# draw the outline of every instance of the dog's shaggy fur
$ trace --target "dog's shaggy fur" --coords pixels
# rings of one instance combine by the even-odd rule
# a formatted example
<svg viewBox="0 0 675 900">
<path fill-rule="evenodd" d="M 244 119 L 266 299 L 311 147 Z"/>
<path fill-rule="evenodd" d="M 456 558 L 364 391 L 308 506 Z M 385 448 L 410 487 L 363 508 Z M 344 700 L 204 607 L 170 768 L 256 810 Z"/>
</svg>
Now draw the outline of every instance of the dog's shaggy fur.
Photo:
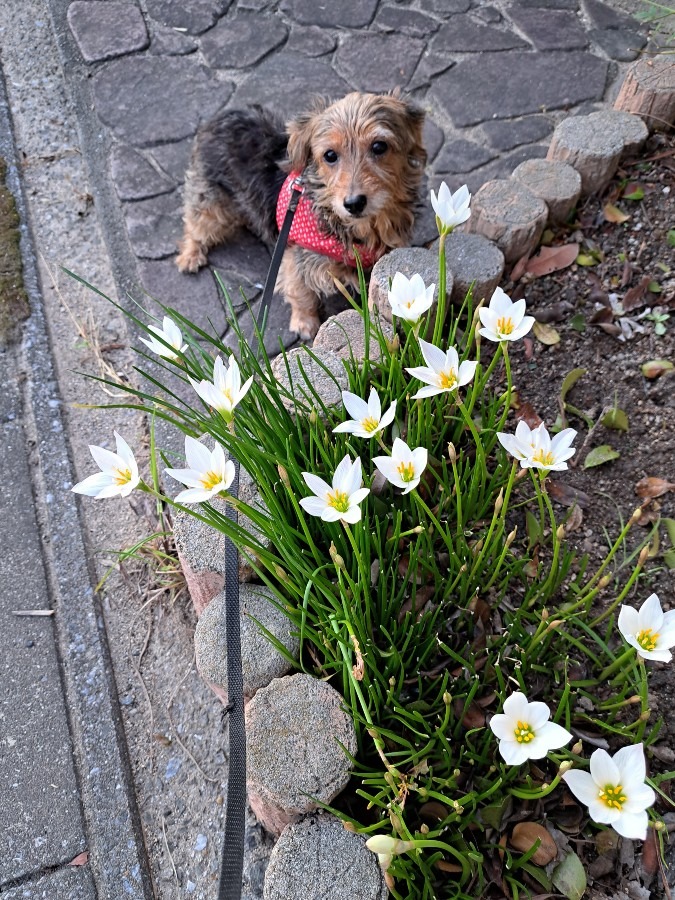
<svg viewBox="0 0 675 900">
<path fill-rule="evenodd" d="M 321 231 L 338 238 L 349 252 L 355 243 L 377 254 L 408 244 L 414 224 L 414 212 L 426 157 L 422 141 L 423 112 L 396 92 L 384 95 L 353 93 L 336 102 L 317 101 L 312 109 L 289 123 L 287 130 L 274 115 L 260 107 L 228 111 L 204 124 L 198 131 L 185 184 L 184 233 L 176 263 L 182 272 L 194 272 L 207 263 L 208 248 L 225 241 L 243 225 L 271 246 L 277 237 L 276 202 L 288 171 L 300 171 Z M 345 283 L 356 284 L 356 270 L 342 262 L 289 243 L 281 263 L 278 286 L 292 310 L 290 328 L 306 340 L 313 338 L 319 326 L 318 297 L 334 292 L 334 277 Z"/>
</svg>

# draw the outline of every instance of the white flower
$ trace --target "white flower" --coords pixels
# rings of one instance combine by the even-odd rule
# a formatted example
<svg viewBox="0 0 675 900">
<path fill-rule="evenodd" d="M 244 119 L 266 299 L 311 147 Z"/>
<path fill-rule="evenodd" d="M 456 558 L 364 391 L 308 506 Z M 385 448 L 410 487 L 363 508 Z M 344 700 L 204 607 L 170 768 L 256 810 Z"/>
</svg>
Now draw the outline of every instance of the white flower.
<svg viewBox="0 0 675 900">
<path fill-rule="evenodd" d="M 394 315 L 400 318 L 413 323 L 417 322 L 424 313 L 428 311 L 434 300 L 435 283 L 426 288 L 423 279 L 419 274 L 415 274 L 409 279 L 398 271 L 392 281 L 391 289 L 388 293 L 388 298 Z"/>
<path fill-rule="evenodd" d="M 570 446 L 577 433 L 574 429 L 567 428 L 551 438 L 543 423 L 532 430 L 522 419 L 517 425 L 515 435 L 497 432 L 498 440 L 509 453 L 521 462 L 521 467 L 560 471 L 568 468 L 566 461 L 577 451 Z"/>
<path fill-rule="evenodd" d="M 408 493 L 418 485 L 422 474 L 427 464 L 428 454 L 426 448 L 421 447 L 411 450 L 407 444 L 397 437 L 394 442 L 391 457 L 385 456 L 373 458 L 373 462 L 385 478 L 394 485 L 403 489 L 404 494 Z"/>
<path fill-rule="evenodd" d="M 377 854 L 379 864 L 382 870 L 386 872 L 393 860 L 393 856 L 402 854 L 416 847 L 416 841 L 404 841 L 385 835 L 377 834 L 370 837 L 366 842 L 366 847 L 372 852 Z"/>
<path fill-rule="evenodd" d="M 303 472 L 302 476 L 310 489 L 317 496 L 300 499 L 300 504 L 310 515 L 320 516 L 322 520 L 331 522 L 339 520 L 352 524 L 360 520 L 362 513 L 359 505 L 371 490 L 361 487 L 362 479 L 361 462 L 358 458 L 352 462 L 347 454 L 339 463 L 334 475 L 331 486 L 314 474 Z"/>
<path fill-rule="evenodd" d="M 524 299 L 519 300 L 514 303 L 501 288 L 497 287 L 494 292 L 487 308 L 479 307 L 479 316 L 484 327 L 479 330 L 479 334 L 492 341 L 498 342 L 518 340 L 528 333 L 535 321 L 534 317 L 525 315 L 526 304 Z"/>
<path fill-rule="evenodd" d="M 222 360 L 219 355 L 214 362 L 213 383 L 203 379 L 199 384 L 190 379 L 192 386 L 205 403 L 213 408 L 222 415 L 226 422 L 230 422 L 233 417 L 235 407 L 243 398 L 249 389 L 253 380 L 253 375 L 248 379 L 242 387 L 239 367 L 236 360 L 233 356 L 230 357 L 229 368 L 226 369 Z"/>
<path fill-rule="evenodd" d="M 522 692 L 515 692 L 505 700 L 503 708 L 504 712 L 493 716 L 490 722 L 490 728 L 499 740 L 499 752 L 506 763 L 510 765 L 519 765 L 529 759 L 542 759 L 551 750 L 561 748 L 572 739 L 572 734 L 561 726 L 549 721 L 550 709 L 545 703 L 536 701 L 530 703 Z"/>
<path fill-rule="evenodd" d="M 165 469 L 166 473 L 189 488 L 176 496 L 175 501 L 181 503 L 205 502 L 221 492 L 227 490 L 234 479 L 235 469 L 233 462 L 225 459 L 224 449 L 216 442 L 212 452 L 206 446 L 194 438 L 185 436 L 185 454 L 189 468 L 181 469 Z"/>
<path fill-rule="evenodd" d="M 73 487 L 73 492 L 90 496 L 100 499 L 116 496 L 128 496 L 138 484 L 140 480 L 137 464 L 134 455 L 126 441 L 115 431 L 116 453 L 102 447 L 90 445 L 90 453 L 102 471 L 88 477 Z"/>
<path fill-rule="evenodd" d="M 141 337 L 140 339 L 152 351 L 161 357 L 171 360 L 175 360 L 179 358 L 177 353 L 184 353 L 188 345 L 183 343 L 182 333 L 180 329 L 169 316 L 164 316 L 163 321 L 163 327 L 149 326 L 149 330 L 159 337 L 163 339 L 169 347 L 154 337 L 148 339 Z"/>
<path fill-rule="evenodd" d="M 618 619 L 618 628 L 625 640 L 636 649 L 639 656 L 645 659 L 668 662 L 673 658 L 669 648 L 675 646 L 675 610 L 664 613 L 657 594 L 653 593 L 644 602 L 639 610 L 622 604 Z"/>
<path fill-rule="evenodd" d="M 386 413 L 382 416 L 380 399 L 376 390 L 372 387 L 367 404 L 361 397 L 347 391 L 342 392 L 343 402 L 347 412 L 354 418 L 342 423 L 332 430 L 336 433 L 353 433 L 356 437 L 370 438 L 388 426 L 394 420 L 396 405 L 396 400 L 393 401 Z"/>
<path fill-rule="evenodd" d="M 642 743 L 620 749 L 612 757 L 603 749 L 594 750 L 590 758 L 590 773 L 575 769 L 565 772 L 562 777 L 576 798 L 587 806 L 591 817 L 596 822 L 610 825 L 624 838 L 646 840 L 648 817 L 646 810 L 655 802 L 655 792 L 645 783 L 646 765 Z"/>
<path fill-rule="evenodd" d="M 431 203 L 437 218 L 438 227 L 440 232 L 448 232 L 469 219 L 471 212 L 469 208 L 471 197 L 467 185 L 462 185 L 453 196 L 445 182 L 442 182 L 437 196 L 432 189 L 431 194 Z"/>
<path fill-rule="evenodd" d="M 451 347 L 445 352 L 432 344 L 420 339 L 419 342 L 427 367 L 415 367 L 406 369 L 412 376 L 426 383 L 426 387 L 420 389 L 412 398 L 417 399 L 455 390 L 473 380 L 478 361 L 465 361 L 460 364 L 458 354 L 455 348 Z"/>
</svg>

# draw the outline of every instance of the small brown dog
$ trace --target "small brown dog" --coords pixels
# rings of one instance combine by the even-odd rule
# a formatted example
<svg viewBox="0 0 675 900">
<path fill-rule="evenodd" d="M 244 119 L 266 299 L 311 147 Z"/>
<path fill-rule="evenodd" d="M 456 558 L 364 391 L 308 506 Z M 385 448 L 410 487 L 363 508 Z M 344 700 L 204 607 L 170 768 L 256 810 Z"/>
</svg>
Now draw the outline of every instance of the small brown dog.
<svg viewBox="0 0 675 900">
<path fill-rule="evenodd" d="M 207 263 L 208 249 L 227 240 L 242 225 L 270 245 L 275 241 L 286 210 L 293 180 L 300 176 L 304 190 L 282 262 L 277 286 L 292 309 L 290 328 L 306 340 L 313 338 L 320 324 L 317 311 L 319 296 L 334 293 L 334 277 L 347 284 L 357 285 L 355 247 L 366 269 L 391 248 L 404 246 L 409 242 L 426 155 L 422 142 L 424 112 L 395 92 L 383 95 L 353 92 L 337 102 L 317 101 L 313 109 L 290 122 L 287 131 L 276 117 L 260 107 L 229 111 L 204 124 L 197 133 L 185 185 L 184 232 L 176 262 L 181 272 L 194 272 Z"/>
</svg>

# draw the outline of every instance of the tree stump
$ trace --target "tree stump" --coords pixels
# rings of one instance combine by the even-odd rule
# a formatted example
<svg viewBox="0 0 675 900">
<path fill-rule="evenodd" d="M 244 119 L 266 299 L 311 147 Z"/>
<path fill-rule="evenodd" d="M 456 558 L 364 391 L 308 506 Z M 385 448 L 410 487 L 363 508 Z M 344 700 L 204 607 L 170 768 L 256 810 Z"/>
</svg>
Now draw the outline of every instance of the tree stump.
<svg viewBox="0 0 675 900">
<path fill-rule="evenodd" d="M 523 162 L 514 170 L 512 177 L 521 182 L 536 196 L 543 200 L 549 208 L 549 221 L 554 224 L 560 224 L 565 222 L 576 205 L 581 192 L 581 176 L 572 166 L 557 160 L 532 159 Z"/>
<path fill-rule="evenodd" d="M 664 57 L 642 58 L 633 63 L 627 72 L 614 105 L 615 109 L 637 114 L 643 118 L 650 129 L 657 130 L 668 130 L 675 122 L 675 61 L 665 54 Z"/>
<path fill-rule="evenodd" d="M 581 176 L 582 193 L 586 195 L 598 192 L 605 188 L 615 173 L 624 147 L 623 139 L 619 133 L 602 127 L 590 116 L 572 116 L 559 123 L 554 132 L 547 156 L 547 160 L 558 160 L 573 166 Z"/>
<path fill-rule="evenodd" d="M 523 256 L 532 252 L 540 239 L 548 218 L 548 209 L 545 203 L 533 194 L 521 183 L 515 180 L 494 180 L 484 184 L 473 198 L 472 215 L 468 222 L 470 232 L 480 234 L 496 243 L 503 254 L 506 264 L 514 263 Z"/>
</svg>

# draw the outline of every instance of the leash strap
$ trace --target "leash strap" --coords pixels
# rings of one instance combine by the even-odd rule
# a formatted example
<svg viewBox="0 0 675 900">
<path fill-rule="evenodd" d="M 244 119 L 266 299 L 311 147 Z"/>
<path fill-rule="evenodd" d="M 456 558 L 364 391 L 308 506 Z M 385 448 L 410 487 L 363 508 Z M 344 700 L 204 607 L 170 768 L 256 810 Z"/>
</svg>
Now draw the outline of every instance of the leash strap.
<svg viewBox="0 0 675 900">
<path fill-rule="evenodd" d="M 233 542 L 226 536 L 225 543 L 225 601 L 229 743 L 228 778 L 225 828 L 218 896 L 218 900 L 240 900 L 242 885 L 246 808 L 246 744 L 240 626 L 238 552 Z M 274 249 L 257 317 L 258 336 L 257 357 L 262 349 L 267 314 L 295 211 L 304 189 L 300 177 L 294 181 L 287 212 Z M 231 495 L 238 498 L 240 466 L 238 460 L 233 457 L 235 476 L 230 489 Z M 228 503 L 225 513 L 229 519 L 236 522 L 238 513 Z"/>
</svg>

